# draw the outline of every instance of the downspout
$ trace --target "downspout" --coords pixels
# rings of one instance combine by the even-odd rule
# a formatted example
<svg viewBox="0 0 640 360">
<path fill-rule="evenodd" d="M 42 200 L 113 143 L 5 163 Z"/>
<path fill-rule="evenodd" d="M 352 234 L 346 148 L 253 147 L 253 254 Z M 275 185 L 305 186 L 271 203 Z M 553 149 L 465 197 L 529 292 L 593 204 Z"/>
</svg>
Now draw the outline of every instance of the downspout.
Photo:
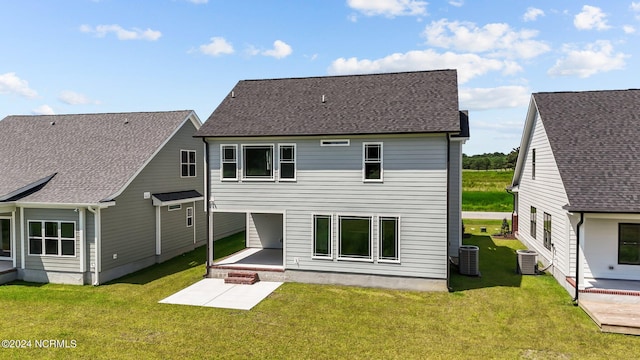
<svg viewBox="0 0 640 360">
<path fill-rule="evenodd" d="M 447 180 L 446 193 L 446 231 L 447 237 L 446 258 L 445 256 L 447 274 L 446 275 L 446 285 L 449 292 L 453 291 L 450 285 L 450 268 L 449 255 L 451 236 L 449 223 L 450 219 L 450 169 L 451 145 L 450 134 L 446 133 L 447 147 L 447 168 L 446 166 L 447 173 L 446 182 Z M 462 191 L 462 189 L 459 190 Z"/>
<path fill-rule="evenodd" d="M 575 291 L 575 295 L 573 301 L 574 306 L 578 306 L 579 288 L 579 279 L 580 257 L 580 229 L 584 221 L 584 213 L 580 212 L 580 220 L 577 225 L 576 244 L 576 260 Z"/>
<path fill-rule="evenodd" d="M 99 230 L 100 232 L 99 226 L 100 220 L 101 222 L 99 209 L 94 209 L 90 206 L 86 207 L 94 216 L 94 246 L 95 260 L 94 267 L 95 277 L 93 285 L 97 287 L 100 283 L 99 278 L 99 266 L 100 260 L 99 255 L 100 257 L 99 249 L 101 245 L 99 239 L 100 239 Z"/>
<path fill-rule="evenodd" d="M 514 192 L 512 192 L 510 188 L 505 188 L 506 192 L 512 196 L 512 203 L 511 222 L 511 231 L 513 236 L 515 236 L 514 223 L 514 213 L 517 213 L 516 204 L 516 196 Z"/>
<path fill-rule="evenodd" d="M 214 256 L 213 236 L 211 234 L 212 225 L 210 197 L 211 185 L 210 166 L 209 168 L 210 162 L 209 157 L 210 153 L 209 144 L 204 137 L 202 139 L 204 143 L 205 147 L 205 192 L 206 214 L 207 218 L 206 231 L 207 235 L 206 250 L 206 272 L 204 277 L 209 277 L 210 271 L 211 262 Z"/>
</svg>

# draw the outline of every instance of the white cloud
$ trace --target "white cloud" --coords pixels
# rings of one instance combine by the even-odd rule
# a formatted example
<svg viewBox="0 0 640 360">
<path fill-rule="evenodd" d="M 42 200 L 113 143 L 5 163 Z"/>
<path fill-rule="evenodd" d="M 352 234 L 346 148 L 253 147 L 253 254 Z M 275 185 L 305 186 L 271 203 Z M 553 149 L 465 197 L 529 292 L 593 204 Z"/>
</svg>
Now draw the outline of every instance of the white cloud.
<svg viewBox="0 0 640 360">
<path fill-rule="evenodd" d="M 545 15 L 544 11 L 540 9 L 532 7 L 529 7 L 523 16 L 523 20 L 527 22 L 537 20 L 538 17 L 543 16 Z"/>
<path fill-rule="evenodd" d="M 35 115 L 54 115 L 55 113 L 53 109 L 49 106 L 45 104 L 46 105 L 42 105 L 32 110 L 31 113 Z"/>
<path fill-rule="evenodd" d="M 8 72 L 10 73 L 0 74 L 0 94 L 16 94 L 28 98 L 34 98 L 38 95 L 36 91 L 30 88 L 28 82 L 20 78 L 13 72 Z"/>
<path fill-rule="evenodd" d="M 113 32 L 119 40 L 140 40 L 155 41 L 159 39 L 162 35 L 160 31 L 148 29 L 144 30 L 136 28 L 132 28 L 131 30 L 127 30 L 116 24 L 110 25 L 99 25 L 94 28 L 88 25 L 80 25 L 80 31 L 86 33 L 92 33 L 99 37 L 104 37 L 108 34 Z"/>
<path fill-rule="evenodd" d="M 456 7 L 460 7 L 464 5 L 464 0 L 450 0 L 449 3 L 451 5 Z"/>
<path fill-rule="evenodd" d="M 581 50 L 571 45 L 564 45 L 563 52 L 565 53 L 565 57 L 558 59 L 553 67 L 548 70 L 548 74 L 554 76 L 577 76 L 581 78 L 586 78 L 600 72 L 607 72 L 609 71 L 622 69 L 626 66 L 625 59 L 629 56 L 619 52 L 614 54 L 613 47 L 609 41 L 601 40 L 587 45 Z"/>
<path fill-rule="evenodd" d="M 588 5 L 584 5 L 581 13 L 577 14 L 574 18 L 574 25 L 577 29 L 582 30 L 592 30 L 590 29 L 605 30 L 611 27 L 607 24 L 606 15 L 600 8 Z"/>
<path fill-rule="evenodd" d="M 410 51 L 406 53 L 395 53 L 382 58 L 373 60 L 365 59 L 360 60 L 354 57 L 349 59 L 341 58 L 334 60 L 328 70 L 330 74 L 336 75 L 341 74 L 354 74 L 427 70 L 442 69 L 458 69 L 458 83 L 464 83 L 475 77 L 494 71 L 501 71 L 505 74 L 512 74 L 522 70 L 518 65 L 512 62 L 486 58 L 481 57 L 475 54 L 457 54 L 450 52 L 438 53 L 431 49 L 419 51 Z"/>
<path fill-rule="evenodd" d="M 207 4 L 208 2 L 208 0 L 186 0 L 189 2 L 195 4 Z"/>
<path fill-rule="evenodd" d="M 433 22 L 425 28 L 423 34 L 427 40 L 427 44 L 444 48 L 479 53 L 487 53 L 491 56 L 497 56 L 509 58 L 532 58 L 549 51 L 550 47 L 542 41 L 533 40 L 539 33 L 535 30 L 526 30 L 514 31 L 507 23 L 492 23 L 479 27 L 469 22 L 450 21 L 444 19 Z"/>
<path fill-rule="evenodd" d="M 630 34 L 635 33 L 636 29 L 633 26 L 629 25 L 625 25 L 623 26 L 623 30 L 626 34 Z"/>
<path fill-rule="evenodd" d="M 347 2 L 348 6 L 362 13 L 367 16 L 372 16 L 381 15 L 389 17 L 402 16 L 407 15 L 414 16 L 427 15 L 426 7 L 428 2 L 415 0 L 348 0 Z"/>
<path fill-rule="evenodd" d="M 640 2 L 632 2 L 630 6 L 630 9 L 637 12 L 640 12 Z"/>
<path fill-rule="evenodd" d="M 63 102 L 70 105 L 77 105 L 96 104 L 100 104 L 100 102 L 89 98 L 82 94 L 67 90 L 60 92 L 58 99 Z"/>
<path fill-rule="evenodd" d="M 506 108 L 525 106 L 529 103 L 530 90 L 523 86 L 512 85 L 514 86 L 503 86 L 492 88 L 461 88 L 459 94 L 460 108 L 471 110 L 482 110 Z"/>
<path fill-rule="evenodd" d="M 203 53 L 207 55 L 213 56 L 217 56 L 225 54 L 230 54 L 234 53 L 233 46 L 222 37 L 212 37 L 210 43 L 206 44 L 200 45 L 199 50 Z"/>
<path fill-rule="evenodd" d="M 273 49 L 267 50 L 262 52 L 262 55 L 267 56 L 273 57 L 279 59 L 289 56 L 292 52 L 291 46 L 280 40 L 276 40 L 273 45 Z"/>
</svg>

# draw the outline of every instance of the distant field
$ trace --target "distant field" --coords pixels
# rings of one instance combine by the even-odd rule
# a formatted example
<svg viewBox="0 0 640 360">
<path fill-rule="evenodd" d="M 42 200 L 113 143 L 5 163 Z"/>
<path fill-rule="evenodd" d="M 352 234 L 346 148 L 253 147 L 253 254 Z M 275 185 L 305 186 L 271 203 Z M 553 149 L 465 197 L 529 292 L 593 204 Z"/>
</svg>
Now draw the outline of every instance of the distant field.
<svg viewBox="0 0 640 360">
<path fill-rule="evenodd" d="M 484 171 L 464 170 L 462 178 L 463 191 L 462 200 L 462 207 L 463 211 L 493 211 L 508 212 L 512 210 L 513 196 L 506 192 L 505 188 L 510 185 L 513 175 L 513 171 L 492 170 Z"/>
</svg>

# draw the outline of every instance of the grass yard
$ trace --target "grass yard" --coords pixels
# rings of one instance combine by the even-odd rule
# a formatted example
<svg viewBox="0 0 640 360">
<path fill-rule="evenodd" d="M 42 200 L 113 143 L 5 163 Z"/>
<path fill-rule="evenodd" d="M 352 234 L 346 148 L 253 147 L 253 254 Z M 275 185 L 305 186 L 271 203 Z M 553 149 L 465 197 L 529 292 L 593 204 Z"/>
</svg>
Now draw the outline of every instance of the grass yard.
<svg viewBox="0 0 640 360">
<path fill-rule="evenodd" d="M 504 190 L 511 182 L 513 175 L 513 171 L 490 170 L 486 171 L 463 170 L 462 181 L 463 190 L 462 199 L 462 211 L 487 211 L 510 212 L 512 209 L 513 197 Z"/>
<path fill-rule="evenodd" d="M 159 300 L 201 279 L 204 272 L 205 248 L 200 249 L 99 287 L 24 283 L 18 282 L 0 287 L 0 307 L 3 317 L 2 339 L 41 339 L 76 340 L 76 348 L 58 348 L 0 349 L 0 358 L 106 359 L 123 358 L 154 359 L 193 359 L 214 358 L 237 359 L 287 358 L 296 359 L 348 358 L 447 359 L 495 358 L 512 359 L 609 359 L 634 357 L 632 349 L 640 349 L 640 337 L 600 333 L 597 327 L 581 310 L 571 304 L 571 297 L 549 276 L 522 276 L 515 274 L 515 249 L 523 247 L 517 240 L 501 241 L 477 234 L 465 241 L 480 246 L 480 278 L 452 275 L 453 293 L 429 293 L 287 283 L 250 311 L 158 304 Z M 218 241 L 217 258 L 242 245 L 240 237 Z"/>
</svg>

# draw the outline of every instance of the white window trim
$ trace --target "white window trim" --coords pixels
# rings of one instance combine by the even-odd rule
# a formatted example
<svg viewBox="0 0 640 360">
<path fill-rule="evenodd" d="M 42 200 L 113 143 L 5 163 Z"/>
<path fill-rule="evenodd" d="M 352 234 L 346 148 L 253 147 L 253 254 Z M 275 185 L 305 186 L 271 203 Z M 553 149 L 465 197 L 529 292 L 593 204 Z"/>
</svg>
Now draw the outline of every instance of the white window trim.
<svg viewBox="0 0 640 360">
<path fill-rule="evenodd" d="M 344 214 L 338 214 L 336 220 L 336 227 L 337 231 L 336 238 L 336 242 L 337 246 L 336 253 L 337 260 L 342 261 L 362 262 L 373 263 L 375 258 L 376 250 L 374 247 L 374 243 L 373 239 L 374 235 L 373 230 L 374 216 L 370 215 Z M 363 219 L 365 218 L 369 220 L 369 236 L 370 258 L 360 258 L 345 256 L 341 255 L 340 247 L 342 241 L 341 236 L 341 218 L 358 218 Z"/>
<path fill-rule="evenodd" d="M 362 178 L 363 182 L 380 183 L 384 181 L 384 165 L 383 146 L 383 142 L 363 142 L 362 151 Z M 380 167 L 380 179 L 367 179 L 366 176 L 366 166 L 365 166 L 367 162 L 366 157 L 366 149 L 367 145 L 380 145 L 380 161 L 379 159 Z"/>
<path fill-rule="evenodd" d="M 168 211 L 175 211 L 183 209 L 181 204 L 172 204 L 167 206 Z"/>
<path fill-rule="evenodd" d="M 350 146 L 350 139 L 321 139 L 320 143 L 321 147 L 322 147 L 329 146 L 327 147 L 336 146 Z"/>
<path fill-rule="evenodd" d="M 242 181 L 251 182 L 258 181 L 256 182 L 263 181 L 275 181 L 275 168 L 274 170 L 275 162 L 275 157 L 277 156 L 275 153 L 276 146 L 272 143 L 270 144 L 264 143 L 266 144 L 241 144 L 242 155 L 242 167 L 240 170 L 242 174 Z M 245 158 L 245 149 L 248 147 L 271 147 L 272 152 L 271 167 L 271 177 L 246 177 L 245 174 L 246 159 Z"/>
<path fill-rule="evenodd" d="M 74 258 L 78 258 L 77 243 L 77 225 L 76 221 L 56 220 L 27 220 L 26 238 L 27 242 L 27 255 L 34 257 L 51 257 Z M 44 233 L 45 229 L 44 222 L 58 223 L 58 232 L 56 240 L 58 241 L 58 254 L 54 255 L 45 253 L 45 245 L 46 239 L 54 239 L 51 237 L 46 237 Z M 72 223 L 74 226 L 74 239 L 73 237 L 74 245 L 74 255 L 62 255 L 62 245 L 61 241 L 64 240 L 70 241 L 72 238 L 62 238 L 61 233 L 61 223 Z M 33 237 L 29 235 L 30 228 L 29 224 L 33 222 L 41 222 L 41 236 L 39 237 L 42 241 L 42 254 L 32 254 L 30 250 L 30 239 Z"/>
<path fill-rule="evenodd" d="M 220 144 L 220 180 L 223 181 L 238 181 L 239 161 L 238 145 L 236 144 Z M 227 147 L 233 147 L 235 151 L 235 160 L 236 168 L 235 177 L 231 178 L 224 178 L 223 175 L 223 164 L 225 163 L 224 159 L 224 148 Z M 226 163 L 231 163 L 233 162 L 228 161 Z"/>
<path fill-rule="evenodd" d="M 277 157 L 278 157 L 277 161 L 278 165 L 278 177 L 280 182 L 293 182 L 297 181 L 297 149 L 296 144 L 292 143 L 285 143 L 281 144 L 278 144 L 278 152 Z M 293 147 L 293 161 L 294 171 L 293 178 L 281 178 L 281 168 L 282 160 L 280 157 L 281 147 Z M 286 163 L 290 163 L 292 162 L 286 159 Z"/>
<path fill-rule="evenodd" d="M 197 177 L 197 151 L 192 149 L 181 149 L 180 152 L 180 167 L 179 169 L 181 178 L 192 178 Z M 194 165 L 194 175 L 190 175 L 184 176 L 182 173 L 182 166 L 186 164 L 187 166 L 192 165 Z M 187 155 L 187 162 L 185 163 L 182 160 L 182 156 L 183 152 L 187 152 L 188 153 L 193 152 L 194 154 L 194 162 L 193 164 L 189 162 L 188 161 L 189 155 Z"/>
<path fill-rule="evenodd" d="M 401 255 L 400 251 L 401 247 L 401 217 L 398 215 L 389 215 L 383 214 L 376 217 L 377 231 L 376 237 L 377 241 L 376 246 L 376 252 L 377 262 L 382 263 L 390 263 L 397 264 L 401 263 Z M 397 259 L 384 259 L 380 258 L 382 246 L 382 233 L 381 220 L 386 218 L 392 218 L 396 219 L 396 247 Z"/>
<path fill-rule="evenodd" d="M 311 215 L 312 225 L 311 227 L 312 231 L 312 244 L 311 255 L 312 259 L 323 260 L 334 260 L 333 253 L 334 255 L 333 247 L 334 249 L 334 216 L 330 214 L 324 213 L 314 213 Z M 315 254 L 315 220 L 316 216 L 329 217 L 329 254 L 325 256 Z"/>
<path fill-rule="evenodd" d="M 194 218 L 193 207 L 187 207 L 185 211 L 186 217 L 185 222 L 186 220 L 186 227 L 188 228 L 193 227 L 194 223 Z M 191 224 L 189 224 L 189 219 L 191 219 Z"/>
</svg>

